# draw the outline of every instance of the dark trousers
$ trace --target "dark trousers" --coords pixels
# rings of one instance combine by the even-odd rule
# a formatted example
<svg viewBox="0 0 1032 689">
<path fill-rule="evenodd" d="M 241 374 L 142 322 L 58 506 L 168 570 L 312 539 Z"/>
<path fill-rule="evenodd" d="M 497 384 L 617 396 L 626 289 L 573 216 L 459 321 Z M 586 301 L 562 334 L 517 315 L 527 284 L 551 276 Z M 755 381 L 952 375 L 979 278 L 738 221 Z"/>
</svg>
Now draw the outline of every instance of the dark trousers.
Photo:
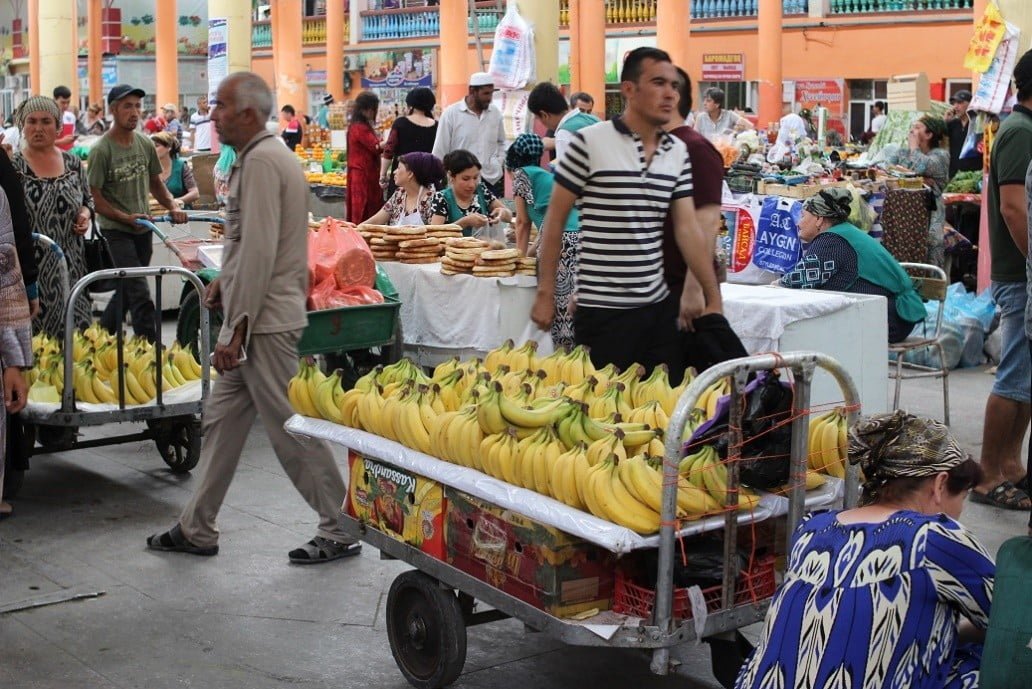
<svg viewBox="0 0 1032 689">
<path fill-rule="evenodd" d="M 495 182 L 490 182 L 484 179 L 483 182 L 488 189 L 499 199 L 504 199 L 505 195 L 505 179 L 504 174 L 501 178 Z M 485 209 L 485 214 L 489 212 L 489 211 Z"/>
<path fill-rule="evenodd" d="M 125 312 L 131 313 L 133 329 L 136 335 L 143 337 L 154 343 L 157 339 L 157 329 L 155 308 L 151 298 L 148 282 L 144 277 L 117 281 L 118 286 L 101 319 L 101 325 L 110 332 L 114 333 L 123 326 L 117 319 L 117 310 L 120 299 L 123 304 L 123 321 Z M 153 250 L 151 233 L 134 234 L 115 230 L 106 230 L 105 234 L 115 266 L 119 268 L 144 267 L 149 265 Z"/>
<path fill-rule="evenodd" d="M 650 375 L 654 367 L 662 363 L 668 366 L 670 379 L 674 385 L 680 383 L 684 370 L 682 336 L 677 326 L 679 311 L 679 297 L 671 294 L 666 300 L 648 306 L 626 309 L 597 308 L 578 306 L 574 316 L 574 339 L 577 344 L 588 346 L 592 363 L 598 369 L 611 363 L 623 370 L 635 363 L 641 364 Z"/>
</svg>

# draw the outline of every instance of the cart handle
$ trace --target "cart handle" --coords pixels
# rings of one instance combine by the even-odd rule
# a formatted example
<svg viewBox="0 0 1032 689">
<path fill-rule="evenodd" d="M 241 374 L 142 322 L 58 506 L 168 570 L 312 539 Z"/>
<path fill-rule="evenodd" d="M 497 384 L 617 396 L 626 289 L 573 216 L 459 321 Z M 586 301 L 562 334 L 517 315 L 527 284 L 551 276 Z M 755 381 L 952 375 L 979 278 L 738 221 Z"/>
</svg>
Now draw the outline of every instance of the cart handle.
<svg viewBox="0 0 1032 689">
<path fill-rule="evenodd" d="M 706 369 L 692 381 L 677 402 L 669 422 L 665 441 L 662 496 L 654 623 L 662 632 L 669 632 L 672 626 L 673 580 L 678 472 L 682 449 L 682 436 L 691 411 L 703 392 L 718 380 L 730 376 L 732 401 L 736 403 L 750 373 L 785 368 L 791 369 L 795 377 L 790 462 L 790 476 L 803 476 L 808 452 L 808 428 L 801 422 L 810 405 L 810 385 L 815 368 L 822 368 L 833 376 L 843 393 L 847 410 L 847 421 L 851 426 L 859 417 L 859 393 L 848 372 L 833 358 L 815 351 L 798 351 L 785 353 L 768 353 L 729 360 Z M 723 607 L 733 606 L 735 577 L 733 553 L 737 550 L 737 521 L 733 510 L 727 509 L 725 514 L 723 582 L 724 594 Z M 789 492 L 788 539 L 802 518 L 805 500 L 805 484 L 797 479 Z M 851 508 L 856 502 L 859 469 L 856 465 L 846 464 L 844 505 Z M 731 403 L 729 425 L 730 447 L 741 446 L 741 430 L 742 404 Z M 654 650 L 651 668 L 654 673 L 665 675 L 669 668 L 669 648 Z M 733 461 L 728 468 L 728 502 L 737 505 L 738 464 Z"/>
<path fill-rule="evenodd" d="M 188 215 L 188 222 L 207 222 L 217 224 L 224 225 L 226 221 L 224 217 L 216 215 L 198 214 L 196 215 Z M 160 222 L 167 222 L 172 223 L 171 215 L 165 214 L 158 216 L 153 216 L 151 222 L 155 223 Z"/>
<path fill-rule="evenodd" d="M 91 283 L 102 280 L 122 280 L 136 278 L 158 277 L 160 286 L 160 278 L 167 275 L 178 275 L 190 283 L 198 294 L 200 306 L 200 364 L 202 369 L 201 382 L 202 386 L 201 400 L 207 399 L 210 386 L 210 332 L 209 313 L 204 300 L 206 286 L 196 274 L 182 267 L 171 266 L 139 267 L 107 269 L 90 273 L 78 280 L 72 289 L 67 303 L 72 306 Z M 75 411 L 75 401 L 73 385 L 73 361 L 75 322 L 75 309 L 70 306 L 66 309 L 65 322 L 64 353 L 64 384 L 61 411 L 66 413 Z M 116 336 L 118 343 L 118 364 L 121 371 L 122 357 L 123 331 L 120 323 Z M 155 347 L 156 363 L 160 366 L 163 349 L 158 331 L 159 340 Z M 160 379 L 157 383 L 157 404 L 161 405 L 162 388 Z"/>
</svg>

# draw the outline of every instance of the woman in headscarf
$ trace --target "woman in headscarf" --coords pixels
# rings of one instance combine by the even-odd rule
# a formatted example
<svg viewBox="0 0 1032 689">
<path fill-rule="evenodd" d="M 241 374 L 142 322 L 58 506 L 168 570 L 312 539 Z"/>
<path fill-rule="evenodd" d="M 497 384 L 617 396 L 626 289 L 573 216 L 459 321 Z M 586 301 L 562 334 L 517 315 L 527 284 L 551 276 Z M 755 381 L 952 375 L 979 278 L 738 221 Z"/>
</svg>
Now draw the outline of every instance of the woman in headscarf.
<svg viewBox="0 0 1032 689">
<path fill-rule="evenodd" d="M 518 136 L 507 151 L 505 165 L 512 172 L 516 214 L 515 227 L 517 248 L 524 254 L 536 255 L 536 246 L 528 247 L 532 224 L 540 230 L 550 201 L 555 175 L 539 166 L 544 149 L 542 140 L 538 135 L 525 133 Z M 573 338 L 573 318 L 570 306 L 571 297 L 575 294 L 576 273 L 580 250 L 579 212 L 575 209 L 569 214 L 563 235 L 555 289 L 555 317 L 550 331 L 555 349 L 563 347 L 572 348 L 575 344 Z"/>
<path fill-rule="evenodd" d="M 406 95 L 407 114 L 394 120 L 382 152 L 380 168 L 380 184 L 387 189 L 388 197 L 392 196 L 396 188 L 392 174 L 402 155 L 413 152 L 432 152 L 439 123 L 433 116 L 436 99 L 433 91 L 426 87 L 416 87 Z"/>
<path fill-rule="evenodd" d="M 160 177 L 172 196 L 175 203 L 181 208 L 190 209 L 193 201 L 199 199 L 199 191 L 190 165 L 180 155 L 181 144 L 174 135 L 166 131 L 152 135 L 151 139 L 155 146 L 162 169 Z"/>
<path fill-rule="evenodd" d="M 21 149 L 12 162 L 21 176 L 27 212 L 34 230 L 56 242 L 64 254 L 68 269 L 69 285 L 73 285 L 88 272 L 83 235 L 89 230 L 94 211 L 92 195 L 81 160 L 67 151 L 62 151 L 54 144 L 61 132 L 62 122 L 60 107 L 53 99 L 43 96 L 34 96 L 21 103 L 16 113 L 16 120 L 21 132 Z M 40 308 L 35 324 L 38 329 L 55 338 L 63 338 L 67 295 L 61 282 L 61 262 L 53 252 L 37 247 L 36 261 L 39 267 L 38 284 Z M 78 327 L 86 327 L 92 320 L 89 298 L 84 292 L 75 305 L 74 321 Z"/>
<path fill-rule="evenodd" d="M 865 480 L 859 508 L 808 515 L 796 529 L 784 581 L 768 612 L 759 644 L 739 674 L 735 688 L 904 687 L 911 689 L 949 689 L 978 686 L 981 644 L 988 621 L 996 568 L 989 554 L 958 522 L 966 494 L 979 481 L 980 467 L 963 452 L 943 424 L 898 411 L 864 420 L 849 432 L 850 462 L 861 466 Z"/>
<path fill-rule="evenodd" d="M 435 185 L 442 181 L 445 175 L 443 163 L 429 152 L 411 152 L 400 157 L 393 176 L 397 189 L 384 205 L 377 213 L 365 220 L 367 224 L 388 225 L 429 225 L 433 215 L 431 201 L 435 193 Z"/>
<path fill-rule="evenodd" d="M 944 235 L 945 215 L 945 207 L 942 195 L 949 180 L 950 157 L 946 144 L 946 125 L 944 119 L 930 115 L 924 115 L 912 125 L 909 131 L 907 148 L 901 148 L 888 160 L 890 164 L 898 165 L 922 177 L 929 189 L 935 205 L 931 213 L 928 231 L 928 255 L 927 262 L 945 269 Z"/>
<path fill-rule="evenodd" d="M 785 287 L 804 289 L 820 289 L 886 296 L 887 302 L 889 344 L 899 342 L 908 336 L 916 323 L 924 319 L 926 311 L 910 277 L 895 258 L 878 242 L 848 221 L 852 196 L 848 189 L 832 187 L 821 191 L 804 202 L 802 216 L 798 226 L 799 238 L 804 243 L 803 256 L 796 266 L 780 279 L 780 284 Z"/>
</svg>

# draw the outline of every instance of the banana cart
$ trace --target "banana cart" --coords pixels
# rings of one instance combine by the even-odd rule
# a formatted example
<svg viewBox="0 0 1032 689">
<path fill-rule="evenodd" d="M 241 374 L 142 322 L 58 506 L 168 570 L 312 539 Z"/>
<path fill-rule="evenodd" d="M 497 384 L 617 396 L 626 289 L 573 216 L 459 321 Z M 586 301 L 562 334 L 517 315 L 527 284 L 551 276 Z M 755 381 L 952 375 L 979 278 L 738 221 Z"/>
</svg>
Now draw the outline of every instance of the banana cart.
<svg viewBox="0 0 1032 689">
<path fill-rule="evenodd" d="M 59 257 L 65 291 L 68 296 L 65 309 L 65 332 L 63 344 L 63 389 L 60 403 L 56 405 L 29 403 L 21 413 L 24 429 L 22 451 L 30 451 L 37 441 L 45 453 L 97 447 L 146 440 L 154 441 L 160 455 L 173 472 L 182 473 L 192 470 L 199 460 L 201 436 L 200 419 L 210 389 L 209 326 L 207 309 L 201 309 L 200 328 L 204 335 L 199 358 L 201 369 L 200 379 L 188 395 L 176 395 L 157 386 L 155 399 L 148 404 L 136 405 L 127 402 L 125 377 L 119 377 L 119 384 L 115 390 L 118 405 L 91 405 L 78 402 L 76 398 L 73 363 L 75 324 L 74 305 L 90 286 L 101 281 L 110 281 L 117 288 L 119 282 L 137 278 L 153 278 L 157 286 L 155 304 L 157 312 L 161 312 L 161 283 L 168 279 L 184 279 L 189 289 L 203 294 L 204 284 L 196 275 L 182 267 L 164 266 L 108 269 L 87 274 L 67 291 L 68 275 L 63 253 L 53 240 L 34 234 L 36 240 Z M 116 423 L 143 423 L 147 427 L 139 432 L 119 435 L 112 434 L 87 440 L 80 439 L 78 433 L 80 427 L 105 425 Z M 115 334 L 118 370 L 122 371 L 124 332 L 120 327 Z M 124 303 L 116 296 L 117 321 L 123 322 Z M 163 348 L 155 346 L 155 362 L 160 370 Z M 6 478 L 15 486 L 20 485 L 22 471 Z"/>
<path fill-rule="evenodd" d="M 386 625 L 392 653 L 403 675 L 415 688 L 430 689 L 448 685 L 457 679 L 465 662 L 468 627 L 505 618 L 521 620 L 527 627 L 572 645 L 637 649 L 651 657 L 651 672 L 661 675 L 699 671 L 682 663 L 686 650 L 700 640 L 710 643 L 714 675 L 729 688 L 749 648 L 739 629 L 762 620 L 774 594 L 773 559 L 768 583 L 759 594 L 742 567 L 738 553 L 739 527 L 750 520 L 737 510 L 740 450 L 742 443 L 743 396 L 750 374 L 786 368 L 794 377 L 791 417 L 790 487 L 781 514 L 785 519 L 770 537 L 787 552 L 792 532 L 812 503 L 808 502 L 803 479 L 807 468 L 810 388 L 815 369 L 824 369 L 837 381 L 846 404 L 848 424 L 855 423 L 859 408 L 858 393 L 848 373 L 830 357 L 811 351 L 743 357 L 712 367 L 696 377 L 678 401 L 669 422 L 664 459 L 661 528 L 658 535 L 647 538 L 657 562 L 654 589 L 648 592 L 648 610 L 633 616 L 609 616 L 592 609 L 587 619 L 553 614 L 502 589 L 490 576 L 475 576 L 413 544 L 344 512 L 339 519 L 346 532 L 378 549 L 383 557 L 401 560 L 415 567 L 396 577 L 390 588 L 386 605 Z M 694 521 L 682 526 L 675 519 L 678 465 L 683 453 L 680 439 L 691 411 L 704 390 L 726 376 L 731 380 L 727 509 L 704 525 Z M 680 539 L 706 529 L 723 536 L 721 586 L 692 602 L 692 589 L 675 589 L 674 568 Z M 387 479 L 394 468 L 411 467 L 408 458 L 416 454 L 397 444 L 398 449 L 375 455 L 376 435 L 297 416 L 286 422 L 288 432 L 333 441 L 385 465 L 378 480 Z M 531 506 L 527 490 L 513 487 L 493 493 L 497 506 L 538 519 L 546 512 Z M 488 475 L 419 454 L 424 467 L 441 465 L 432 479 L 444 483 L 468 472 L 481 476 L 462 485 L 490 484 Z M 850 465 L 834 502 L 854 506 L 858 492 L 858 469 Z M 572 525 L 586 514 L 557 503 L 550 508 L 551 526 Z"/>
</svg>

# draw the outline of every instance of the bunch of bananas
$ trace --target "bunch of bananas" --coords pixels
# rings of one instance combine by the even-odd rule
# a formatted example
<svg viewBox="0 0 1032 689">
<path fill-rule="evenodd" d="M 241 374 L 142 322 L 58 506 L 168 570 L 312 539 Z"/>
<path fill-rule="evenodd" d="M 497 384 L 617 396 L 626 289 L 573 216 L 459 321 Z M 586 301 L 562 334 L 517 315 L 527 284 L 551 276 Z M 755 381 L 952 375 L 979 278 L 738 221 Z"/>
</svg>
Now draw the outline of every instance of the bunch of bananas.
<svg viewBox="0 0 1032 689">
<path fill-rule="evenodd" d="M 848 452 L 847 423 L 845 408 L 837 408 L 811 419 L 808 433 L 809 443 L 808 465 L 811 470 L 822 472 L 837 478 L 844 478 Z"/>
<path fill-rule="evenodd" d="M 164 392 L 201 378 L 202 368 L 190 351 L 175 342 L 171 348 L 161 352 L 160 363 L 154 345 L 143 338 L 132 337 L 123 342 L 121 371 L 119 370 L 117 338 L 95 323 L 73 336 L 73 385 L 77 401 L 99 404 L 119 404 L 119 389 L 124 385 L 126 405 L 146 404 L 156 397 L 158 384 Z M 64 385 L 64 360 L 59 341 L 43 333 L 34 336 L 32 341 L 35 364 L 29 375 L 29 401 L 40 403 L 60 403 Z"/>
</svg>

